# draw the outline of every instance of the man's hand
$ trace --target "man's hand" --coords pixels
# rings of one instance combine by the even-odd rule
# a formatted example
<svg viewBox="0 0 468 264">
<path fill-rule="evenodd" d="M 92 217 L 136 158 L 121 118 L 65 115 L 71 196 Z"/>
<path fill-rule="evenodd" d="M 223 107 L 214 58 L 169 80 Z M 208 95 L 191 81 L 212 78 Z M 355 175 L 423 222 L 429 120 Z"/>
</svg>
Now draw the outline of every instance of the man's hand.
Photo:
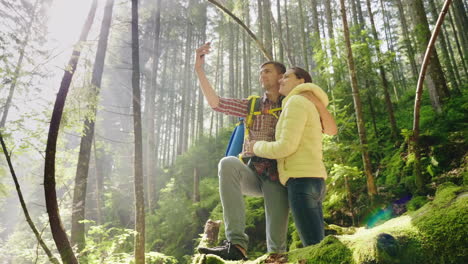
<svg viewBox="0 0 468 264">
<path fill-rule="evenodd" d="M 196 53 L 195 66 L 194 65 L 195 70 L 201 70 L 205 61 L 205 55 L 210 53 L 211 44 L 212 43 L 208 42 L 196 49 Z"/>
<path fill-rule="evenodd" d="M 254 154 L 253 150 L 254 144 L 257 142 L 254 140 L 248 140 L 247 142 L 246 140 L 244 147 L 244 151 L 243 155 L 246 156 L 253 156 Z"/>
</svg>

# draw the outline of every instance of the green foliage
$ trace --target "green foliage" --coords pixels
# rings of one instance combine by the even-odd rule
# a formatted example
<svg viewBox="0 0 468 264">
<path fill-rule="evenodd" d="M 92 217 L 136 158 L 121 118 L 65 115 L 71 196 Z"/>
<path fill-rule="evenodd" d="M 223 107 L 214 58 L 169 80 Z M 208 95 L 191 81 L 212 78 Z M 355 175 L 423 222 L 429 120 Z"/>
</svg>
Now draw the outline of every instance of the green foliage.
<svg viewBox="0 0 468 264">
<path fill-rule="evenodd" d="M 100 225 L 90 226 L 86 238 L 86 248 L 79 254 L 89 263 L 121 263 L 127 254 L 125 253 L 131 252 L 133 248 L 133 242 L 135 231 L 131 229 L 118 228 L 109 226 L 109 223 L 104 225 Z"/>
</svg>

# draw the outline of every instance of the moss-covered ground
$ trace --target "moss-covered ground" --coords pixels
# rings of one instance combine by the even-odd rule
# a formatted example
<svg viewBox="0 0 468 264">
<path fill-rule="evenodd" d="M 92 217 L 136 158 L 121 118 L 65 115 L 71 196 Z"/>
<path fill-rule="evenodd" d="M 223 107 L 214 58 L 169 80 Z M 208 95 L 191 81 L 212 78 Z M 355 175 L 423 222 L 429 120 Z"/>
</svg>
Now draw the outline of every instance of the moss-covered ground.
<svg viewBox="0 0 468 264">
<path fill-rule="evenodd" d="M 419 209 L 388 221 L 378 226 L 368 229 L 364 227 L 357 229 L 354 234 L 333 236 L 327 236 L 320 244 L 290 251 L 285 258 L 287 263 L 342 264 L 423 264 L 455 264 L 468 263 L 468 188 L 464 186 L 457 186 L 447 182 L 439 187 L 434 200 L 428 203 Z M 231 263 L 268 263 L 268 254 L 256 259 L 243 262 L 225 261 L 215 256 L 209 255 L 195 255 L 192 263 L 202 264 Z"/>
</svg>

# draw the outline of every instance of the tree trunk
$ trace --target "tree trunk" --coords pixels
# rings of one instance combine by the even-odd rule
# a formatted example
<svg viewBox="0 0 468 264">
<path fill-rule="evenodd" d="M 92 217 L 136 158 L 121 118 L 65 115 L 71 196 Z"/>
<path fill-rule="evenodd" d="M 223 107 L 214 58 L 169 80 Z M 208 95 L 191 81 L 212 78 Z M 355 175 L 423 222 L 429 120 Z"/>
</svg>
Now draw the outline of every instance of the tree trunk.
<svg viewBox="0 0 468 264">
<path fill-rule="evenodd" d="M 273 51 L 272 44 L 273 40 L 272 35 L 272 31 L 271 26 L 272 28 L 271 8 L 271 4 L 270 0 L 263 0 L 263 16 L 265 20 L 264 27 L 265 47 L 267 51 L 273 59 Z"/>
<path fill-rule="evenodd" d="M 140 73 L 139 50 L 138 12 L 138 0 L 132 0 L 132 5 L 131 9 L 132 17 L 131 23 L 132 33 L 132 98 L 133 114 L 134 136 L 135 145 L 134 146 L 134 182 L 135 204 L 135 232 L 136 230 L 134 246 L 135 264 L 145 264 L 145 221 L 143 175 L 142 126 L 141 113 Z"/>
<path fill-rule="evenodd" d="M 458 26 L 463 49 L 465 57 L 468 57 L 468 34 L 467 30 L 468 26 L 468 19 L 467 12 L 461 0 L 454 0 L 453 5 L 454 16 L 457 27 Z"/>
<path fill-rule="evenodd" d="M 305 23 L 304 12 L 303 8 L 302 3 L 303 0 L 298 0 L 300 17 L 300 31 L 302 42 L 302 46 L 304 69 L 307 71 L 309 71 L 309 64 L 307 52 L 308 47 L 307 43 L 306 28 Z"/>
<path fill-rule="evenodd" d="M 243 87 L 242 97 L 248 97 L 250 93 L 250 43 L 246 38 L 245 34 L 242 34 L 243 60 L 242 59 L 243 67 L 243 82 L 242 89 Z M 250 21 L 249 2 L 244 2 L 243 11 L 243 16 L 247 26 L 250 26 Z M 219 60 L 219 56 L 218 54 L 216 65 L 216 74 L 218 74 Z"/>
<path fill-rule="evenodd" d="M 91 99 L 87 107 L 86 112 L 91 113 L 90 117 L 85 119 L 83 129 L 83 134 L 81 138 L 80 148 L 76 173 L 73 197 L 71 239 L 72 246 L 77 245 L 79 251 L 83 250 L 85 246 L 85 224 L 80 222 L 85 220 L 86 196 L 87 184 L 91 151 L 93 141 L 96 116 L 102 77 L 107 47 L 109 31 L 111 24 L 114 0 L 107 0 L 103 19 L 100 31 L 98 46 L 95 59 L 95 63 L 93 69 L 91 84 Z"/>
<path fill-rule="evenodd" d="M 398 13 L 401 25 L 401 27 L 403 34 L 404 42 L 407 54 L 408 59 L 410 63 L 413 76 L 415 80 L 418 75 L 418 70 L 415 59 L 415 52 L 412 46 L 409 33 L 408 30 L 408 25 L 404 11 L 403 7 L 402 0 L 395 0 L 396 3 L 398 8 Z"/>
<path fill-rule="evenodd" d="M 26 49 L 29 42 L 30 35 L 31 31 L 36 15 L 36 10 L 40 1 L 36 0 L 32 9 L 32 12 L 27 24 L 26 29 L 26 33 L 25 38 L 22 42 L 20 46 L 18 62 L 16 64 L 12 79 L 10 84 L 9 93 L 3 109 L 2 117 L 0 121 L 0 129 L 4 128 L 5 126 L 9 110 L 11 106 L 12 101 L 14 93 L 23 63 L 24 58 Z"/>
<path fill-rule="evenodd" d="M 441 111 L 441 99 L 445 98 L 449 96 L 449 92 L 447 87 L 446 82 L 439 60 L 437 53 L 434 49 L 432 55 L 431 61 L 433 62 L 429 66 L 428 71 L 429 77 L 432 81 L 434 85 L 432 90 L 429 82 L 428 86 L 432 104 L 434 109 L 439 112 Z M 414 21 L 414 31 L 416 36 L 418 47 L 419 52 L 423 54 L 429 42 L 430 34 L 429 27 L 422 0 L 410 0 L 409 2 L 411 6 L 410 7 Z"/>
<path fill-rule="evenodd" d="M 427 179 L 424 176 L 421 171 L 421 166 L 420 161 L 421 157 L 419 147 L 419 136 L 420 132 L 419 130 L 420 108 L 421 100 L 423 89 L 423 84 L 427 69 L 428 69 L 430 60 L 435 58 L 431 54 L 443 21 L 445 16 L 452 1 L 450 0 L 446 0 L 437 21 L 425 52 L 424 59 L 421 67 L 421 71 L 418 80 L 415 99 L 414 109 L 413 130 L 413 134 L 411 139 L 412 143 L 412 149 L 415 155 L 414 166 L 415 177 L 415 181 L 417 188 L 418 192 L 421 194 L 425 193 L 425 184 L 427 183 Z"/>
<path fill-rule="evenodd" d="M 451 80 L 452 85 L 453 89 L 458 90 L 458 86 L 456 76 L 455 78 L 454 68 L 452 67 L 446 41 L 445 40 L 444 33 L 442 29 L 439 33 L 440 35 L 440 47 L 442 52 L 441 55 L 442 62 L 444 63 L 447 70 L 449 80 Z M 431 13 L 434 18 L 435 19 L 436 19 L 438 15 L 436 7 L 434 0 L 429 0 L 429 8 Z"/>
<path fill-rule="evenodd" d="M 285 48 L 288 54 L 290 54 L 290 51 L 292 47 L 291 42 L 291 35 L 290 31 L 289 24 L 288 6 L 288 2 L 285 0 L 283 6 L 284 6 L 285 20 L 286 36 L 285 47 Z M 290 61 L 291 64 L 293 65 L 297 64 L 296 63 L 295 57 L 291 56 Z"/>
<path fill-rule="evenodd" d="M 353 22 L 351 26 L 353 27 L 359 24 L 357 12 L 357 8 L 356 5 L 355 0 L 350 0 L 349 2 L 351 3 L 351 7 L 352 21 Z"/>
<path fill-rule="evenodd" d="M 362 150 L 361 149 L 364 168 L 364 172 L 366 176 L 367 180 L 367 186 L 368 192 L 372 199 L 377 193 L 377 189 L 374 180 L 374 176 L 372 175 L 372 171 L 370 159 L 367 147 L 367 138 L 365 129 L 365 125 L 362 112 L 362 106 L 358 87 L 356 73 L 350 39 L 345 5 L 344 0 L 340 0 L 341 11 L 343 27 L 347 53 L 349 71 L 351 80 L 352 92 L 356 116 L 359 137 Z"/>
<path fill-rule="evenodd" d="M 160 58 L 160 43 L 161 21 L 161 0 L 156 0 L 154 11 L 154 18 L 153 22 L 154 28 L 153 50 L 152 73 L 149 88 L 145 97 L 145 108 L 146 138 L 146 143 L 143 149 L 144 149 L 145 168 L 147 183 L 147 204 L 150 211 L 155 208 L 154 201 L 155 184 L 157 163 L 155 158 L 156 154 L 155 133 L 155 118 L 156 106 L 155 106 L 157 87 L 158 69 Z"/>
<path fill-rule="evenodd" d="M 194 167 L 193 174 L 193 198 L 192 198 L 194 203 L 199 202 L 200 202 L 200 193 L 199 189 L 200 179 L 199 171 L 197 167 Z"/>
<path fill-rule="evenodd" d="M 59 264 L 59 261 L 54 257 L 52 253 L 43 240 L 40 234 L 31 218 L 22 194 L 22 192 L 18 180 L 11 161 L 11 158 L 6 147 L 6 145 L 3 139 L 3 136 L 0 131 L 0 143 L 9 168 L 12 176 L 21 206 L 27 222 L 34 234 L 38 242 L 48 257 L 50 262 L 54 264 Z"/>
<path fill-rule="evenodd" d="M 61 119 L 67 95 L 80 55 L 80 51 L 75 48 L 64 73 L 54 106 L 48 135 L 45 160 L 44 177 L 44 188 L 46 205 L 53 237 L 58 250 L 64 263 L 74 264 L 78 262 L 74 253 L 62 224 L 60 217 L 55 186 L 56 185 L 55 176 L 55 159 L 57 142 Z M 77 47 L 86 40 L 95 16 L 97 5 L 97 0 L 93 1 L 86 21 L 81 33 Z"/>
<path fill-rule="evenodd" d="M 393 106 L 391 100 L 389 90 L 389 84 L 387 78 L 385 69 L 383 65 L 382 57 L 379 43 L 376 46 L 376 51 L 378 60 L 379 70 L 382 82 L 383 92 L 388 114 L 391 127 L 391 135 L 394 140 L 398 138 L 398 131 L 394 114 Z M 378 43 L 379 39 L 375 25 L 370 0 L 366 0 L 367 8 L 371 24 L 372 32 L 374 38 Z"/>
<path fill-rule="evenodd" d="M 449 10 L 448 14 L 449 20 L 453 33 L 458 52 L 462 62 L 463 68 L 465 72 L 465 75 L 468 75 L 468 67 L 462 50 L 460 46 L 460 42 L 458 36 L 457 31 L 452 18 L 451 12 Z"/>
<path fill-rule="evenodd" d="M 281 40 L 283 39 L 282 20 L 281 15 L 280 0 L 277 0 L 276 4 L 277 10 L 277 19 L 278 31 L 279 39 Z M 284 61 L 284 49 L 283 45 L 280 40 L 278 47 L 279 53 L 279 61 Z"/>
</svg>

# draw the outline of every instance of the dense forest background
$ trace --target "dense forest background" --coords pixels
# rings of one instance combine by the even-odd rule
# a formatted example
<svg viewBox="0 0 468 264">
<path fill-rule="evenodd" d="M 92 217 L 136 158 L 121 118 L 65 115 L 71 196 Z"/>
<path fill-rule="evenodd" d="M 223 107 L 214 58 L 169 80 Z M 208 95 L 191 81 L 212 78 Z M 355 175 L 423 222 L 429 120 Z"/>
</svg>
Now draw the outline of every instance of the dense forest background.
<svg viewBox="0 0 468 264">
<path fill-rule="evenodd" d="M 191 0 L 90 1 L 30 0 L 1 0 L 0 5 L 0 132 L 5 144 L 0 162 L 0 263 L 49 263 L 48 257 L 25 219 L 6 157 L 11 159 L 29 214 L 45 244 L 57 258 L 66 259 L 66 246 L 57 250 L 54 225 L 49 218 L 49 179 L 53 176 L 61 222 L 81 263 L 127 263 L 135 257 L 140 264 L 138 246 L 147 252 L 147 258 L 158 259 L 166 263 L 189 263 L 207 219 L 223 219 L 217 188 L 217 163 L 223 156 L 230 134 L 237 120 L 214 112 L 206 105 L 193 71 L 194 49 L 206 42 L 212 42 L 212 53 L 208 55 L 205 69 L 219 96 L 240 97 L 263 93 L 258 81 L 258 66 L 270 57 L 291 66 L 303 67 L 311 72 L 314 81 L 327 92 L 331 100 L 329 109 L 335 117 L 339 128 L 338 136 L 324 136 L 324 161 L 328 171 L 325 222 L 330 225 L 371 227 L 407 211 L 414 211 L 433 198 L 437 186 L 447 181 L 466 186 L 468 179 L 467 167 L 468 59 L 468 1 L 453 0 L 440 31 L 427 73 L 420 109 L 419 134 L 415 141 L 413 120 L 415 93 L 423 56 L 443 4 L 442 0 L 309 0 L 225 0 L 213 1 Z M 246 198 L 250 257 L 265 253 L 263 203 L 261 198 Z M 53 174 L 49 170 L 51 131 L 54 125 L 59 129 Z M 290 249 L 301 247 L 292 219 L 290 225 Z M 56 98 L 66 101 L 59 125 L 53 116 L 57 111 Z M 254 41 L 232 16 L 251 30 L 259 42 Z M 61 92 L 67 77 L 71 83 L 68 95 Z M 347 41 L 349 36 L 354 64 L 350 63 Z M 345 3 L 347 25 L 339 8 Z M 66 41 L 58 40 L 54 32 L 66 37 Z"/>
</svg>

